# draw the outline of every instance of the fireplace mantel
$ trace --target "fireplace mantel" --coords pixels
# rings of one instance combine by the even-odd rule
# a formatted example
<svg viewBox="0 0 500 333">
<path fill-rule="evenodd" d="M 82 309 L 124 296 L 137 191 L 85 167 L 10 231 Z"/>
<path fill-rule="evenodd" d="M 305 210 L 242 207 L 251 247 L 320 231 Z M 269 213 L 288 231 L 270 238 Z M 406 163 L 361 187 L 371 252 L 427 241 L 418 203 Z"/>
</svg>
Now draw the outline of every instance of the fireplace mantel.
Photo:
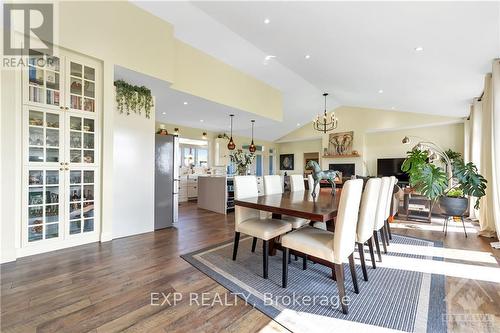
<svg viewBox="0 0 500 333">
<path fill-rule="evenodd" d="M 346 158 L 358 158 L 362 156 L 358 154 L 350 154 L 348 155 L 323 155 L 322 158 L 329 159 Z"/>
</svg>

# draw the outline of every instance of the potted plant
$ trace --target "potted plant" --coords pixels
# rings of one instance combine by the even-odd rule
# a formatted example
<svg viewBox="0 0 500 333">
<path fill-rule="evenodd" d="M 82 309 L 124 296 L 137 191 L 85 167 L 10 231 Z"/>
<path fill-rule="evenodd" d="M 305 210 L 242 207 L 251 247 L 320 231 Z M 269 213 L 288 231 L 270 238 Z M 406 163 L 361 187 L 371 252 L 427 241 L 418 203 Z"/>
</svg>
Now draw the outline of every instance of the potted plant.
<svg viewBox="0 0 500 333">
<path fill-rule="evenodd" d="M 479 198 L 474 205 L 477 210 L 480 204 L 480 198 L 485 195 L 486 185 L 487 181 L 483 176 L 479 174 L 476 166 L 470 162 L 465 164 L 460 154 L 449 150 L 444 153 L 446 158 L 449 162 L 444 169 L 441 165 L 440 160 L 435 158 L 435 154 L 431 151 L 427 150 L 422 150 L 417 147 L 407 153 L 407 157 L 400 168 L 410 176 L 410 185 L 421 194 L 429 198 L 434 205 L 437 201 L 441 209 L 445 215 L 452 216 L 462 216 L 468 208 L 468 196 Z"/>
<path fill-rule="evenodd" d="M 238 172 L 239 175 L 246 175 L 248 172 L 248 167 L 253 163 L 255 156 L 253 153 L 246 153 L 242 151 L 244 150 L 239 149 L 234 153 L 230 155 L 231 162 L 232 162 L 236 165 Z"/>
</svg>

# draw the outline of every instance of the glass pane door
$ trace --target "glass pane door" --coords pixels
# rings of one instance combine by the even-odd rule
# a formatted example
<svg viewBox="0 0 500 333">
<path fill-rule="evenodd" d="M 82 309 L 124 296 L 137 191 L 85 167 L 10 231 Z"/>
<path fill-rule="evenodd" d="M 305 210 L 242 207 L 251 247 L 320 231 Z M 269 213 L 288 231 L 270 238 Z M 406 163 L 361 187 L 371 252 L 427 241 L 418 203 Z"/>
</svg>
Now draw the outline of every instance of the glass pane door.
<svg viewBox="0 0 500 333">
<path fill-rule="evenodd" d="M 27 140 L 28 154 L 27 159 L 29 164 L 48 163 L 57 163 L 62 162 L 61 155 L 62 134 L 61 129 L 62 127 L 60 114 L 56 111 L 46 111 L 46 109 L 36 108 L 26 108 L 27 115 L 26 119 L 27 123 Z"/>
<path fill-rule="evenodd" d="M 96 178 L 95 171 L 93 170 L 71 169 L 69 172 L 69 191 L 66 192 L 68 196 L 68 206 L 69 234 L 72 235 L 85 233 L 94 231 L 94 220 L 95 198 L 95 182 Z"/>
<path fill-rule="evenodd" d="M 60 195 L 61 191 L 61 180 L 60 170 L 56 169 L 45 169 L 29 168 L 27 178 L 28 189 L 27 198 L 27 239 L 28 243 L 36 242 L 44 239 L 59 238 L 61 235 L 60 230 L 61 220 L 61 199 Z"/>
<path fill-rule="evenodd" d="M 96 163 L 96 142 L 95 121 L 94 119 L 80 116 L 69 115 L 67 119 L 68 129 L 69 156 L 68 161 L 72 164 L 78 164 L 91 165 Z"/>
<path fill-rule="evenodd" d="M 68 102 L 70 109 L 88 112 L 96 112 L 96 72 L 95 68 L 70 59 L 68 62 L 69 69 L 68 73 L 69 79 L 69 86 L 68 88 L 69 98 Z"/>
<path fill-rule="evenodd" d="M 30 50 L 29 62 L 27 69 L 25 82 L 27 89 L 25 96 L 25 101 L 31 104 L 55 107 L 62 107 L 61 88 L 62 88 L 61 79 L 61 62 L 59 57 L 46 55 L 32 50 Z"/>
</svg>

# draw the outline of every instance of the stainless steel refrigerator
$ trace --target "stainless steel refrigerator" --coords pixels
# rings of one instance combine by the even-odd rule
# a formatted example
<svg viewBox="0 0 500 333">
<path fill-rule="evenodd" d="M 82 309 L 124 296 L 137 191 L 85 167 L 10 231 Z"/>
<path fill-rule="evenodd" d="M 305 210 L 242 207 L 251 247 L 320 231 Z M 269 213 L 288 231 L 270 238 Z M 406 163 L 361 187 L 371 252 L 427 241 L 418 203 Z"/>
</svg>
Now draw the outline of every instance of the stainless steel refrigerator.
<svg viewBox="0 0 500 333">
<path fill-rule="evenodd" d="M 171 227 L 178 222 L 178 200 L 179 178 L 179 169 L 180 153 L 178 137 L 171 135 L 156 135 L 155 140 L 155 226 L 155 230 Z"/>
</svg>

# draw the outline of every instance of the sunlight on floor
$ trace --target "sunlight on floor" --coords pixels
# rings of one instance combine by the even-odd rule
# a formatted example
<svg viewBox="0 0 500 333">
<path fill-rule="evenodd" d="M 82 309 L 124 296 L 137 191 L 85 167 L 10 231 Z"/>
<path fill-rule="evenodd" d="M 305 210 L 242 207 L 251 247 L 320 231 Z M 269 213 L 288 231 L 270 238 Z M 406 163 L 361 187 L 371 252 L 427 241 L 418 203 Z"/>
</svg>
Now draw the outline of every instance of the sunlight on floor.
<svg viewBox="0 0 500 333">
<path fill-rule="evenodd" d="M 415 254 L 428 256 L 439 257 L 449 259 L 461 260 L 475 262 L 489 263 L 497 265 L 497 262 L 491 252 L 483 252 L 479 251 L 465 250 L 446 248 L 423 246 L 409 245 L 399 244 L 391 242 L 390 246 L 388 247 L 388 251 L 392 252 L 410 254 Z"/>
<path fill-rule="evenodd" d="M 463 264 L 424 259 L 418 259 L 403 257 L 399 257 L 387 255 L 383 255 L 382 262 L 376 262 L 377 266 L 396 269 L 444 275 L 454 277 L 479 280 L 500 283 L 500 268 L 496 267 L 489 267 L 477 265 Z M 391 243 L 390 247 L 393 246 Z"/>
<path fill-rule="evenodd" d="M 422 223 L 422 224 L 407 223 L 399 221 L 399 222 L 391 223 L 391 229 L 407 229 L 429 231 L 436 231 L 443 232 L 443 224 L 438 224 L 434 223 L 430 224 L 426 224 Z M 464 233 L 463 227 L 461 223 L 449 221 L 447 232 L 450 233 Z M 471 234 L 477 234 L 477 229 L 469 222 L 465 223 L 466 230 L 468 235 Z"/>
</svg>

